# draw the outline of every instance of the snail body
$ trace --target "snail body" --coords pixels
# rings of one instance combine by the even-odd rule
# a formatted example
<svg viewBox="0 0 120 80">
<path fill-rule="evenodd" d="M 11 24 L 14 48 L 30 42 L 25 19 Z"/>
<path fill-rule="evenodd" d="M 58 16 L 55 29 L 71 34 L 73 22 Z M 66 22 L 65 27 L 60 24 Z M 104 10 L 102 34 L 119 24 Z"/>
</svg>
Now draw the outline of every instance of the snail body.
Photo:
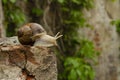
<svg viewBox="0 0 120 80">
<path fill-rule="evenodd" d="M 52 46 L 56 46 L 57 44 L 56 40 L 63 35 L 59 35 L 59 33 L 55 35 L 57 36 L 53 37 L 47 34 L 44 28 L 40 25 L 36 23 L 29 23 L 19 28 L 18 33 L 17 31 L 18 38 L 21 44 L 26 45 L 41 46 L 48 47 Z"/>
<path fill-rule="evenodd" d="M 38 35 L 32 37 L 32 39 L 35 39 L 36 38 L 36 40 L 34 44 L 34 46 L 44 46 L 44 47 L 57 46 L 57 42 L 56 41 L 58 38 L 61 37 L 62 35 L 60 35 L 58 36 L 59 33 L 57 33 L 55 37 L 52 37 L 52 36 L 46 34 L 43 34 L 43 35 L 39 34 Z M 40 35 L 40 36 L 39 35 Z M 38 37 L 39 36 L 39 37 Z"/>
</svg>

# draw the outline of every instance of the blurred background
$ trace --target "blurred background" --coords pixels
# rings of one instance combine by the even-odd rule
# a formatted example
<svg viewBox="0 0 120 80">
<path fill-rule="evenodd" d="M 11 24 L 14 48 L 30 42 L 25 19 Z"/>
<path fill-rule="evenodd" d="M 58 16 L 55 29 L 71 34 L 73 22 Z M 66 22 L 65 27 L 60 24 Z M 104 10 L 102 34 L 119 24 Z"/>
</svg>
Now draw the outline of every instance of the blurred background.
<svg viewBox="0 0 120 80">
<path fill-rule="evenodd" d="M 11 37 L 16 35 L 16 32 L 18 28 L 27 23 L 33 22 L 41 24 L 44 27 L 48 34 L 53 36 L 58 32 L 59 32 L 64 35 L 63 36 L 62 38 L 58 40 L 58 42 L 59 46 L 55 48 L 54 49 L 55 54 L 57 55 L 58 71 L 58 80 L 120 80 L 120 49 L 119 51 L 120 45 L 120 0 L 0 0 L 0 37 Z"/>
</svg>

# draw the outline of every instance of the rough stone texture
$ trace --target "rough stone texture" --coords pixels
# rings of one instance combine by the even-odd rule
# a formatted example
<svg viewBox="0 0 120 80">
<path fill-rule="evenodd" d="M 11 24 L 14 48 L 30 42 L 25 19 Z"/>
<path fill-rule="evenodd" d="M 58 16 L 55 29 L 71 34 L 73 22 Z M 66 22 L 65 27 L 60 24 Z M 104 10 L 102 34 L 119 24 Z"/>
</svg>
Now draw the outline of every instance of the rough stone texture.
<svg viewBox="0 0 120 80">
<path fill-rule="evenodd" d="M 116 0 L 113 2 L 109 0 L 105 0 L 105 7 L 107 14 L 108 12 L 109 18 L 114 19 L 120 19 L 120 0 Z"/>
<path fill-rule="evenodd" d="M 26 46 L 20 45 L 17 39 L 17 37 L 12 37 L 10 38 L 5 38 L 0 39 L 0 44 L 1 42 L 0 47 L 0 80 L 57 80 L 57 69 L 56 58 L 54 54 L 50 49 L 43 47 Z"/>
<path fill-rule="evenodd" d="M 23 76 L 22 75 L 21 69 L 18 67 L 6 65 L 0 65 L 0 80 L 25 80 L 25 77 Z"/>
<path fill-rule="evenodd" d="M 28 62 L 26 66 L 28 67 L 28 71 L 33 72 L 32 74 L 37 76 L 34 77 L 38 80 L 56 80 L 57 78 L 57 74 L 56 70 L 57 72 L 55 61 L 56 60 L 54 56 L 56 55 L 53 56 L 53 52 L 50 52 L 47 50 L 49 49 L 41 48 L 32 48 L 32 51 L 37 53 L 34 54 L 35 59 L 37 59 L 38 63 L 39 63 L 41 64 L 37 67 L 31 66 L 31 68 L 27 66 L 32 65 L 29 63 Z M 49 53 L 48 55 L 48 51 Z M 40 53 L 42 54 L 39 54 Z M 56 71 L 53 71 L 54 70 Z"/>
<path fill-rule="evenodd" d="M 16 45 L 20 44 L 18 40 L 18 37 L 16 36 L 12 37 L 6 38 L 0 38 L 0 46 L 5 46 L 12 45 Z"/>
<path fill-rule="evenodd" d="M 80 36 L 82 35 L 83 37 L 87 38 L 92 41 L 93 41 L 96 47 L 96 50 L 99 50 L 101 53 L 99 57 L 98 62 L 99 64 L 95 66 L 96 73 L 96 77 L 95 80 L 120 80 L 119 75 L 120 77 L 120 68 L 119 70 L 120 65 L 119 61 L 120 61 L 118 57 L 120 53 L 119 48 L 119 37 L 116 31 L 116 27 L 115 26 L 110 24 L 110 23 L 114 18 L 114 20 L 119 18 L 120 20 L 120 0 L 116 0 L 116 2 L 114 3 L 109 0 L 95 0 L 95 7 L 91 10 L 90 11 L 84 10 L 84 11 L 86 18 L 91 25 L 94 27 L 92 28 L 84 28 L 79 30 Z"/>
</svg>

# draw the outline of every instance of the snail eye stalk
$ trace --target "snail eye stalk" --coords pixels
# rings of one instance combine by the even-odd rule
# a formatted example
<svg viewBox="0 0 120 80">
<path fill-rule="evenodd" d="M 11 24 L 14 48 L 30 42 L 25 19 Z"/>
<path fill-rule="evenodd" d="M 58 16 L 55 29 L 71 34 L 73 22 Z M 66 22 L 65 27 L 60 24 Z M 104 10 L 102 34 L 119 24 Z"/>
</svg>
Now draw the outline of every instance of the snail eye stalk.
<svg viewBox="0 0 120 80">
<path fill-rule="evenodd" d="M 55 39 L 57 39 L 63 36 L 64 35 L 58 35 L 61 33 L 59 32 L 55 35 Z"/>
</svg>

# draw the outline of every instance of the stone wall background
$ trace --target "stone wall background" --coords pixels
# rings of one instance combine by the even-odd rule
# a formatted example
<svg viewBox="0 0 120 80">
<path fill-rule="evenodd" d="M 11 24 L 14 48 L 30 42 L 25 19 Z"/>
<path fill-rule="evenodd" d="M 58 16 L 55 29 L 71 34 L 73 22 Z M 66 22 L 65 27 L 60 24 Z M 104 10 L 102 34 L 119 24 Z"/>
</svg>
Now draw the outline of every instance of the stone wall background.
<svg viewBox="0 0 120 80">
<path fill-rule="evenodd" d="M 94 27 L 92 28 L 83 28 L 78 31 L 80 35 L 80 37 L 83 37 L 88 39 L 94 42 L 95 45 L 97 50 L 99 50 L 101 54 L 100 55 L 98 60 L 98 64 L 95 66 L 94 67 L 96 71 L 96 79 L 94 80 L 120 80 L 120 57 L 119 59 L 120 53 L 120 49 L 119 51 L 120 43 L 120 37 L 116 31 L 116 29 L 115 25 L 111 25 L 110 23 L 113 19 L 114 20 L 120 19 L 120 0 L 115 0 L 117 1 L 113 2 L 109 0 L 95 0 L 95 7 L 91 10 L 84 10 L 85 16 L 89 24 L 90 24 Z"/>
</svg>

